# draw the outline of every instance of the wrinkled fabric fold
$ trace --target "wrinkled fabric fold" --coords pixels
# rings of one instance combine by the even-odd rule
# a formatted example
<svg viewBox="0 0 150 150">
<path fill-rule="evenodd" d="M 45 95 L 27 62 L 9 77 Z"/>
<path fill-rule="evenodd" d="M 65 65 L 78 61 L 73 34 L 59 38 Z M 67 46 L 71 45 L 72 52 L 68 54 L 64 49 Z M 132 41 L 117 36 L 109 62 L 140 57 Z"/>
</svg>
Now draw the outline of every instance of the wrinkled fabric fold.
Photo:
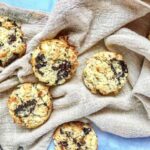
<svg viewBox="0 0 150 150">
<path fill-rule="evenodd" d="M 150 42 L 145 36 L 150 29 L 148 25 L 149 25 L 150 20 L 144 19 L 147 30 L 143 31 L 142 27 L 139 33 L 138 28 L 142 22 L 137 19 L 146 15 L 150 12 L 150 6 L 142 1 L 138 0 L 93 0 L 74 0 L 70 1 L 66 0 L 59 0 L 54 10 L 48 17 L 47 14 L 42 14 L 38 13 L 11 7 L 0 4 L 0 14 L 6 14 L 22 22 L 22 28 L 25 33 L 25 37 L 27 41 L 27 50 L 25 55 L 5 68 L 2 68 L 2 72 L 0 74 L 0 125 L 0 143 L 4 149 L 16 149 L 19 145 L 23 146 L 25 150 L 42 150 L 47 148 L 52 136 L 54 129 L 60 124 L 82 118 L 84 118 L 94 123 L 102 130 L 116 134 L 125 137 L 143 137 L 150 136 L 149 118 L 150 114 L 150 94 L 149 90 L 150 82 L 149 76 L 150 70 Z M 75 75 L 71 80 L 64 84 L 50 89 L 50 91 L 54 99 L 53 103 L 54 107 L 53 113 L 46 123 L 36 129 L 30 130 L 19 127 L 15 124 L 13 122 L 8 113 L 7 104 L 8 97 L 14 87 L 20 83 L 29 82 L 38 82 L 38 81 L 33 74 L 32 67 L 30 63 L 30 54 L 41 40 L 50 39 L 62 35 L 67 35 L 70 43 L 76 46 L 76 48 L 79 52 L 79 66 Z M 92 94 L 85 86 L 82 80 L 82 72 L 88 58 L 92 57 L 95 53 L 108 50 L 123 54 L 129 70 L 128 82 L 122 90 L 117 96 L 104 96 Z M 137 28 L 133 25 L 137 23 Z"/>
</svg>

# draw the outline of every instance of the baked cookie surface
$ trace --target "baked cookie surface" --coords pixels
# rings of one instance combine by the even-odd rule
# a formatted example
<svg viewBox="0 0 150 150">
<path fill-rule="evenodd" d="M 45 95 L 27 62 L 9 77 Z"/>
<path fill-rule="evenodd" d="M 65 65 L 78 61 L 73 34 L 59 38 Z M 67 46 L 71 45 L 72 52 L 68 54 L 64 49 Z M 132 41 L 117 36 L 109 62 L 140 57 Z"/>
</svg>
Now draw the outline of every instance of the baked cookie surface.
<svg viewBox="0 0 150 150">
<path fill-rule="evenodd" d="M 0 16 L 0 66 L 3 67 L 4 67 L 8 65 L 13 61 L 20 57 L 25 53 L 26 47 L 25 42 L 23 40 L 23 31 L 22 33 L 21 28 L 15 21 L 11 20 L 7 17 Z"/>
<path fill-rule="evenodd" d="M 52 111 L 52 100 L 51 96 L 49 92 L 49 88 L 48 87 L 41 84 L 24 83 L 24 84 L 19 85 L 12 93 L 9 98 L 8 103 L 9 112 L 13 119 L 15 123 L 16 123 L 27 128 L 35 128 L 43 124 L 49 117 Z"/>
<path fill-rule="evenodd" d="M 125 84 L 127 80 L 128 72 L 127 66 L 123 59 L 122 55 L 114 53 L 115 52 L 100 52 L 96 54 L 93 57 L 88 60 L 85 68 L 83 72 L 83 78 L 85 85 L 89 88 L 92 93 L 98 93 L 98 92 L 103 95 L 113 94 L 117 94 Z"/>
<path fill-rule="evenodd" d="M 53 39 L 51 40 L 46 40 L 40 43 L 40 45 L 33 51 L 31 59 L 31 62 L 35 76 L 39 79 L 39 81 L 43 82 L 50 86 L 52 86 L 62 84 L 72 77 L 75 72 L 78 65 L 77 58 L 77 51 L 64 40 L 62 39 Z"/>
<path fill-rule="evenodd" d="M 91 126 L 85 123 L 79 122 L 70 122 L 62 125 L 57 128 L 53 136 L 55 146 L 55 150 L 97 150 L 98 146 L 98 142 L 97 137 L 94 131 L 91 127 Z"/>
</svg>

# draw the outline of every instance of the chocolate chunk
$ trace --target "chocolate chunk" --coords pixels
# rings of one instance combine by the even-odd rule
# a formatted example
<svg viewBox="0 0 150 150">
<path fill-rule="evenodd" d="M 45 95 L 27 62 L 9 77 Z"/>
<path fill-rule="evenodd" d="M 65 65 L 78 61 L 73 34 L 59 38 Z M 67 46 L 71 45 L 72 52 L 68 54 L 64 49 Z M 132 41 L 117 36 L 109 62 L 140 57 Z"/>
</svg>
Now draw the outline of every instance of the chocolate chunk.
<svg viewBox="0 0 150 150">
<path fill-rule="evenodd" d="M 63 70 L 68 70 L 72 67 L 71 66 L 70 62 L 69 62 L 65 60 L 65 61 L 62 62 L 59 66 L 60 69 Z"/>
<path fill-rule="evenodd" d="M 77 141 L 76 138 L 75 140 L 74 138 L 73 141 L 76 145 Z"/>
<path fill-rule="evenodd" d="M 85 145 L 86 143 L 84 139 L 84 136 L 80 141 L 80 145 Z M 90 131 L 89 130 L 89 132 L 90 132 Z"/>
<path fill-rule="evenodd" d="M 0 66 L 2 66 L 2 60 L 0 60 Z"/>
<path fill-rule="evenodd" d="M 79 144 L 78 142 L 77 145 L 80 149 L 81 145 L 80 142 Z"/>
<path fill-rule="evenodd" d="M 24 41 L 24 39 L 21 35 L 20 38 L 23 43 Z"/>
<path fill-rule="evenodd" d="M 112 63 L 111 64 L 111 69 L 114 73 L 116 76 L 116 71 Z"/>
<path fill-rule="evenodd" d="M 118 73 L 116 73 L 116 78 L 119 79 L 119 78 L 124 76 L 124 73 L 120 72 Z"/>
<path fill-rule="evenodd" d="M 0 22 L 0 26 L 2 26 L 2 22 Z"/>
<path fill-rule="evenodd" d="M 84 140 L 84 138 L 83 138 L 80 140 L 81 141 L 77 143 L 78 148 L 79 148 L 84 145 L 86 144 Z"/>
<path fill-rule="evenodd" d="M 39 74 L 41 74 L 43 77 L 44 73 L 42 71 L 38 70 Z"/>
<path fill-rule="evenodd" d="M 18 58 L 19 58 L 19 54 L 13 54 L 13 56 L 8 59 L 6 65 L 8 65 L 12 62 Z"/>
<path fill-rule="evenodd" d="M 64 71 L 60 70 L 59 70 L 57 74 L 57 78 L 56 83 L 57 83 L 61 80 L 68 76 L 68 72 L 63 70 Z"/>
<path fill-rule="evenodd" d="M 90 131 L 91 133 L 91 128 L 83 128 L 83 131 L 85 135 L 89 134 Z"/>
<path fill-rule="evenodd" d="M 14 26 L 18 26 L 15 21 L 12 21 L 12 23 Z"/>
<path fill-rule="evenodd" d="M 21 146 L 19 146 L 17 150 L 23 150 L 25 149 Z"/>
<path fill-rule="evenodd" d="M 127 66 L 123 60 L 119 60 L 113 59 L 111 61 L 111 68 L 114 73 L 116 77 L 119 82 L 120 85 L 120 78 L 125 76 L 125 73 L 129 73 L 128 72 Z M 114 66 L 113 65 L 114 63 L 118 63 L 121 67 L 121 72 L 118 72 L 118 74 Z"/>
<path fill-rule="evenodd" d="M 44 54 L 38 54 L 38 56 L 36 58 L 36 62 L 40 62 L 38 61 L 44 62 L 45 58 Z"/>
<path fill-rule="evenodd" d="M 8 43 L 11 44 L 16 41 L 16 36 L 12 34 L 12 36 L 11 34 L 8 38 Z"/>
<path fill-rule="evenodd" d="M 71 63 L 69 61 L 63 60 L 57 60 L 57 61 L 52 67 L 53 70 L 58 71 L 57 74 L 57 78 L 56 83 L 57 83 L 61 80 L 67 77 L 68 77 L 69 73 L 71 69 Z"/>
<path fill-rule="evenodd" d="M 47 65 L 46 64 L 44 61 L 44 63 L 38 64 L 35 65 L 36 68 L 39 69 Z"/>
<path fill-rule="evenodd" d="M 58 70 L 58 67 L 54 66 L 52 66 L 52 68 L 54 71 Z"/>
<path fill-rule="evenodd" d="M 71 63 L 69 61 L 63 60 L 57 60 L 56 62 L 52 67 L 53 70 L 70 70 L 71 68 Z"/>
<path fill-rule="evenodd" d="M 65 132 L 65 133 L 67 137 L 71 137 L 71 132 Z"/>
<path fill-rule="evenodd" d="M 19 117 L 27 117 L 32 113 L 35 108 L 36 104 L 36 100 L 34 99 L 32 100 L 30 100 L 20 105 L 14 110 L 15 114 Z"/>
<path fill-rule="evenodd" d="M 63 134 L 64 134 L 64 132 L 60 127 L 60 133 Z"/>
<path fill-rule="evenodd" d="M 15 26 L 17 26 L 16 22 L 8 18 L 7 21 L 10 22 Z"/>
<path fill-rule="evenodd" d="M 0 42 L 0 47 L 4 46 L 4 43 L 2 42 Z"/>
<path fill-rule="evenodd" d="M 67 147 L 68 145 L 69 144 L 65 141 L 63 141 L 59 143 L 64 147 Z"/>
<path fill-rule="evenodd" d="M 47 62 L 46 63 L 44 54 L 38 54 L 38 56 L 36 58 L 36 62 L 37 64 L 35 66 L 38 70 L 40 74 L 42 75 L 44 74 L 40 71 L 39 70 L 41 68 L 46 66 Z"/>
<path fill-rule="evenodd" d="M 44 106 L 47 106 L 47 103 L 43 103 Z"/>
<path fill-rule="evenodd" d="M 37 64 L 35 66 L 38 70 L 38 71 L 43 77 L 44 74 L 41 70 L 40 72 L 40 68 L 44 67 L 45 65 L 46 67 L 47 61 L 46 63 L 44 54 L 37 54 L 39 55 L 35 58 L 37 59 L 35 59 Z"/>
<path fill-rule="evenodd" d="M 11 21 L 8 17 L 7 20 L 8 22 L 12 22 L 12 19 Z"/>
<path fill-rule="evenodd" d="M 127 65 L 126 65 L 124 61 L 120 60 L 119 63 L 121 67 L 123 72 L 128 73 Z"/>
</svg>

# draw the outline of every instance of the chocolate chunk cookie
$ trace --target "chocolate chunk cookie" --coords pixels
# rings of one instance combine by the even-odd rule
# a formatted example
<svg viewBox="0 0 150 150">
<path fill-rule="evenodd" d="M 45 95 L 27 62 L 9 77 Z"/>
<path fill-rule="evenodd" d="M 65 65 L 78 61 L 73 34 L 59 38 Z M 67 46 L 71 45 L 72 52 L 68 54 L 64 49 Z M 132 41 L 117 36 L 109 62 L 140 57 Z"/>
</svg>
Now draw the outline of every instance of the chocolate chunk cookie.
<svg viewBox="0 0 150 150">
<path fill-rule="evenodd" d="M 94 131 L 91 127 L 90 125 L 80 122 L 69 122 L 71 123 L 66 123 L 58 127 L 55 132 L 53 136 L 55 146 L 55 150 L 97 150 L 98 146 L 98 141 L 96 135 Z"/>
<path fill-rule="evenodd" d="M 48 87 L 41 84 L 24 83 L 24 84 L 19 85 L 12 93 L 9 98 L 8 103 L 9 112 L 12 117 L 14 120 L 14 122 L 18 124 L 27 128 L 35 128 L 43 124 L 49 117 L 52 111 L 52 100 L 51 96 L 49 92 L 49 88 Z"/>
<path fill-rule="evenodd" d="M 64 40 L 62 39 L 51 39 L 53 40 L 48 40 L 41 42 L 39 46 L 33 51 L 32 55 L 31 62 L 35 76 L 42 82 L 43 82 L 50 86 L 59 85 L 64 83 L 69 79 L 72 77 L 76 70 L 78 64 L 77 59 L 77 51 Z"/>
<path fill-rule="evenodd" d="M 0 66 L 3 67 L 4 67 L 8 65 L 13 61 L 20 57 L 25 53 L 26 47 L 25 42 L 23 40 L 23 31 L 22 33 L 21 28 L 15 21 L 11 20 L 7 17 L 0 16 Z"/>
<path fill-rule="evenodd" d="M 96 54 L 91 58 L 87 61 L 87 64 L 83 72 L 83 79 L 86 86 L 90 89 L 92 93 L 98 93 L 98 92 L 103 95 L 113 94 L 117 94 L 125 84 L 127 80 L 128 73 L 128 69 L 126 64 L 123 59 L 122 55 L 111 52 L 100 52 Z"/>
</svg>

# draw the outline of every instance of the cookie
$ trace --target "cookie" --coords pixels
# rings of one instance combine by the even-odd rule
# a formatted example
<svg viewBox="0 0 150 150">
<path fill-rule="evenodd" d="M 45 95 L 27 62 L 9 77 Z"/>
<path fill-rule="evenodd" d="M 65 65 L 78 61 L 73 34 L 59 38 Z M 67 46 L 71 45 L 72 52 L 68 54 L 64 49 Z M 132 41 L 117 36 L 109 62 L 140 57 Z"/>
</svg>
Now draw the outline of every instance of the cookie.
<svg viewBox="0 0 150 150">
<path fill-rule="evenodd" d="M 89 88 L 92 93 L 99 93 L 103 95 L 116 94 L 118 93 L 125 84 L 127 80 L 128 73 L 128 69 L 126 64 L 123 59 L 122 55 L 114 53 L 115 52 L 100 52 L 96 54 L 93 57 L 88 60 L 83 72 L 83 78 L 85 85 Z"/>
<path fill-rule="evenodd" d="M 62 39 L 51 39 L 53 40 L 48 40 L 42 41 L 38 47 L 32 52 L 31 62 L 35 76 L 39 79 L 39 81 L 43 82 L 48 85 L 51 86 L 59 85 L 64 83 L 73 76 L 75 72 L 78 65 L 77 58 L 77 51 L 64 40 Z"/>
<path fill-rule="evenodd" d="M 27 128 L 35 128 L 43 124 L 49 117 L 52 111 L 52 100 L 51 96 L 49 92 L 49 88 L 48 87 L 41 84 L 24 83 L 24 84 L 19 85 L 11 94 L 9 98 L 8 103 L 9 112 L 13 119 L 15 123 Z"/>
<path fill-rule="evenodd" d="M 55 132 L 53 136 L 53 138 L 55 146 L 55 150 L 97 150 L 98 146 L 98 142 L 97 137 L 94 131 L 89 124 L 87 124 L 80 122 L 69 122 L 71 123 L 66 123 L 58 127 Z"/>
<path fill-rule="evenodd" d="M 26 47 L 25 43 L 23 39 L 23 31 L 22 33 L 21 28 L 15 21 L 11 20 L 7 17 L 0 16 L 0 66 L 3 67 L 7 66 L 8 65 L 15 60 L 20 57 L 25 53 Z"/>
</svg>

